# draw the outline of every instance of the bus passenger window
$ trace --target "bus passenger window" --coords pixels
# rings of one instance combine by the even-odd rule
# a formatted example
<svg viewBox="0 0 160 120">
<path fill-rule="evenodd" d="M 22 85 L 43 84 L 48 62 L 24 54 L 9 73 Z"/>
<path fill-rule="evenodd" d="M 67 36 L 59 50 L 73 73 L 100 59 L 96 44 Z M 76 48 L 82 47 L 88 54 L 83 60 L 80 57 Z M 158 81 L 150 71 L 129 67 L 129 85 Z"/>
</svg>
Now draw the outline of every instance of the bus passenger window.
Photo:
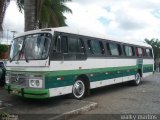
<svg viewBox="0 0 160 120">
<path fill-rule="evenodd" d="M 88 40 L 87 42 L 90 55 L 91 54 L 93 54 L 93 51 L 91 49 L 91 40 Z"/>
<path fill-rule="evenodd" d="M 152 50 L 150 49 L 149 48 L 150 52 L 150 57 L 153 58 Z"/>
<path fill-rule="evenodd" d="M 61 52 L 64 53 L 68 53 L 68 41 L 66 36 L 63 36 L 61 40 Z"/>
<path fill-rule="evenodd" d="M 137 56 L 140 56 L 138 57 L 143 56 L 143 52 L 142 48 L 136 48 L 136 52 Z"/>
<path fill-rule="evenodd" d="M 124 46 L 125 55 L 130 57 L 133 56 L 134 56 L 133 48 L 130 46 Z"/>
<path fill-rule="evenodd" d="M 102 55 L 103 53 L 103 49 L 102 49 L 99 41 L 93 40 L 89 40 L 88 43 L 89 52 L 95 55 Z"/>
<path fill-rule="evenodd" d="M 112 43 L 107 43 L 107 48 L 109 51 L 110 55 L 117 56 L 121 55 L 120 54 L 120 51 L 118 47 L 118 44 Z"/>
<path fill-rule="evenodd" d="M 69 37 L 68 40 L 68 45 L 70 54 L 71 53 L 84 53 L 84 44 L 82 40 L 77 38 Z"/>
<path fill-rule="evenodd" d="M 78 52 L 81 53 L 85 53 L 85 50 L 83 40 L 79 39 L 78 40 Z"/>
<path fill-rule="evenodd" d="M 101 41 L 99 42 L 101 49 L 101 53 L 104 54 L 105 54 L 105 50 L 102 42 Z"/>
<path fill-rule="evenodd" d="M 68 38 L 68 48 L 70 53 L 76 53 L 77 51 L 78 44 L 77 41 L 78 43 L 77 39 L 73 38 Z"/>
<path fill-rule="evenodd" d="M 54 43 L 53 52 L 57 52 L 57 53 L 61 52 L 61 37 L 59 36 L 57 36 Z"/>
<path fill-rule="evenodd" d="M 142 50 L 142 56 L 145 56 L 145 52 L 143 47 Z"/>
<path fill-rule="evenodd" d="M 153 57 L 152 52 L 152 50 L 147 48 L 148 49 L 145 49 L 146 56 L 149 57 Z"/>
</svg>

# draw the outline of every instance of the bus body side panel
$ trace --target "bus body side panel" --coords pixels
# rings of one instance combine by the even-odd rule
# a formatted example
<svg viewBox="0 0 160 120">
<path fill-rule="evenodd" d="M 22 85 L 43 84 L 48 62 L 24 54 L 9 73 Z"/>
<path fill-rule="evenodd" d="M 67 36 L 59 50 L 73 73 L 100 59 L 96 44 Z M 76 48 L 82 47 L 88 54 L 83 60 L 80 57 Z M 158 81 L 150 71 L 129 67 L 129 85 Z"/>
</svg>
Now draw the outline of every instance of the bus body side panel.
<svg viewBox="0 0 160 120">
<path fill-rule="evenodd" d="M 146 77 L 153 74 L 154 68 L 154 60 L 152 59 L 144 59 L 143 62 L 144 66 L 143 64 L 143 77 Z"/>
<path fill-rule="evenodd" d="M 54 71 L 46 74 L 46 88 L 51 90 L 50 91 L 51 96 L 52 96 L 70 93 L 72 92 L 72 86 L 78 76 L 84 74 L 88 76 L 90 81 L 90 88 L 94 88 L 112 84 L 114 84 L 127 81 L 132 80 L 135 78 L 136 70 L 137 72 L 136 60 L 134 59 L 127 59 L 129 60 L 123 59 L 88 59 L 84 61 L 73 61 L 75 62 L 67 61 L 51 61 L 50 63 L 50 67 L 54 69 L 51 69 L 51 71 Z M 117 65 L 121 63 L 121 67 Z M 133 66 L 128 66 L 128 65 L 132 65 Z M 97 63 L 96 65 L 93 63 Z M 57 91 L 56 92 L 56 93 L 53 92 Z"/>
</svg>

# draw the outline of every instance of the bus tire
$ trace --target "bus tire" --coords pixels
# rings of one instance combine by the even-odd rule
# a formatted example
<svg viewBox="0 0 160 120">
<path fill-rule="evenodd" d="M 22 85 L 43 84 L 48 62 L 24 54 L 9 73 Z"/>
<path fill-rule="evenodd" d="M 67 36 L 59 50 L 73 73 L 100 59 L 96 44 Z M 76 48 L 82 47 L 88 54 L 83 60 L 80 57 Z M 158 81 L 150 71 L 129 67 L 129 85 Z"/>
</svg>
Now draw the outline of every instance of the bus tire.
<svg viewBox="0 0 160 120">
<path fill-rule="evenodd" d="M 135 79 L 132 81 L 131 82 L 132 85 L 137 86 L 140 84 L 141 80 L 141 76 L 139 72 L 137 72 L 135 76 Z"/>
<path fill-rule="evenodd" d="M 77 79 L 73 85 L 72 92 L 72 94 L 73 98 L 77 99 L 81 99 L 85 97 L 87 92 L 87 87 L 84 81 L 82 81 L 84 80 L 80 78 L 78 79 Z"/>
</svg>

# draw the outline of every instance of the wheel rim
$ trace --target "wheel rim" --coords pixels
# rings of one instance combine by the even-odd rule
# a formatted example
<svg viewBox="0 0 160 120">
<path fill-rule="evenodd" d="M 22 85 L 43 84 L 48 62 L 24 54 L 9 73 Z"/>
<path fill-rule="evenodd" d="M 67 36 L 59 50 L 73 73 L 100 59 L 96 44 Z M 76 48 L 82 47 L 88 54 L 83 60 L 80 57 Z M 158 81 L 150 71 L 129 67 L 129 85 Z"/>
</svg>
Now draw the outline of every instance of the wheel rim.
<svg viewBox="0 0 160 120">
<path fill-rule="evenodd" d="M 80 80 L 78 80 L 74 83 L 73 88 L 73 93 L 76 98 L 80 98 L 84 95 L 85 89 L 84 83 Z"/>
<path fill-rule="evenodd" d="M 141 79 L 140 74 L 138 72 L 136 75 L 136 84 L 139 84 Z"/>
</svg>

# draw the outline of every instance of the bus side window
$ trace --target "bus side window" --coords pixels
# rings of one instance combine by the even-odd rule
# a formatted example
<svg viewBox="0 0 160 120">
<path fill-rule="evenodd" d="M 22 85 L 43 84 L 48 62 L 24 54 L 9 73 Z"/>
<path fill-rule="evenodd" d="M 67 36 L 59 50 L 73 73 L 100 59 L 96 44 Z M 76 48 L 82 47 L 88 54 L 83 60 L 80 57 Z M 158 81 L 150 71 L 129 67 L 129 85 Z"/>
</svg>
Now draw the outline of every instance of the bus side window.
<svg viewBox="0 0 160 120">
<path fill-rule="evenodd" d="M 152 50 L 147 48 L 145 49 L 146 57 L 148 57 L 152 58 L 153 57 L 152 52 Z"/>
<path fill-rule="evenodd" d="M 68 40 L 66 36 L 57 36 L 57 38 L 55 40 L 53 50 L 53 58 L 51 59 L 56 60 L 65 60 L 65 58 L 64 53 L 68 53 Z"/>
<path fill-rule="evenodd" d="M 144 48 L 140 48 L 142 49 L 142 56 L 145 56 L 145 53 Z"/>
<path fill-rule="evenodd" d="M 78 39 L 78 51 L 79 53 L 83 53 L 84 54 L 85 53 L 85 49 L 83 40 L 82 39 Z"/>
<path fill-rule="evenodd" d="M 70 36 L 72 37 L 69 36 L 65 39 L 68 39 L 64 41 L 68 42 L 64 44 L 65 46 L 64 47 L 68 46 L 65 51 L 69 50 L 68 51 L 67 53 L 69 54 L 65 54 L 64 57 L 66 60 L 81 60 L 86 59 L 86 55 L 84 55 L 85 53 L 84 45 L 83 40 L 82 40 L 75 36 Z"/>
<path fill-rule="evenodd" d="M 63 55 L 63 51 L 64 53 L 66 46 L 65 48 L 61 47 L 64 46 L 64 42 L 62 42 L 62 38 L 63 40 L 64 38 L 59 35 L 58 36 L 57 35 L 53 44 L 53 54 L 51 56 L 51 60 L 63 60 L 64 59 Z M 64 40 L 64 41 L 65 41 L 66 40 Z M 62 48 L 63 48 L 63 49 L 62 50 Z"/>
<path fill-rule="evenodd" d="M 101 49 L 101 53 L 104 54 L 105 54 L 105 50 L 102 42 L 100 40 L 99 42 Z"/>
<path fill-rule="evenodd" d="M 93 52 L 91 48 L 91 40 L 88 40 L 87 42 L 89 54 L 93 54 Z"/>
<path fill-rule="evenodd" d="M 89 53 L 93 55 L 100 55 L 104 54 L 104 48 L 102 42 L 95 40 L 88 40 L 88 43 Z"/>
<path fill-rule="evenodd" d="M 135 47 L 131 46 L 133 54 L 133 56 L 136 56 Z"/>
<path fill-rule="evenodd" d="M 78 47 L 76 48 L 78 48 L 76 56 L 76 60 L 83 60 L 87 59 L 87 57 L 85 53 L 86 53 L 85 49 L 84 42 L 82 39 L 78 39 Z"/>
<path fill-rule="evenodd" d="M 122 52 L 122 50 L 121 45 L 119 44 L 117 44 L 120 57 L 123 53 Z"/>
<path fill-rule="evenodd" d="M 150 50 L 150 57 L 153 58 L 152 49 L 148 49 Z"/>
<path fill-rule="evenodd" d="M 133 47 L 125 45 L 124 48 L 125 55 L 129 57 L 134 56 Z"/>
<path fill-rule="evenodd" d="M 76 54 L 80 53 L 84 53 L 84 44 L 82 40 L 78 38 L 70 37 L 68 37 L 68 45 L 69 53 L 76 53 Z"/>
<path fill-rule="evenodd" d="M 53 47 L 54 45 L 53 50 L 54 54 L 56 51 L 56 53 L 60 53 L 61 51 L 61 36 L 58 36 L 56 37 Z"/>
<path fill-rule="evenodd" d="M 138 57 L 142 57 L 143 55 L 143 49 L 138 47 L 136 49 L 136 53 Z"/>
<path fill-rule="evenodd" d="M 60 52 L 64 53 L 68 53 L 68 46 L 67 37 L 66 36 L 62 36 L 61 38 L 61 36 L 57 36 L 54 43 L 54 47 L 53 52 L 56 53 L 62 53 Z"/>
<path fill-rule="evenodd" d="M 107 43 L 106 45 L 108 50 L 110 54 L 110 55 L 115 56 L 119 56 L 121 51 L 120 50 L 119 45 L 114 43 Z"/>
<path fill-rule="evenodd" d="M 69 37 L 68 40 L 68 45 L 69 53 L 76 53 L 80 50 L 79 49 L 78 39 L 73 37 Z"/>
<path fill-rule="evenodd" d="M 68 53 L 68 40 L 66 36 L 62 36 L 61 41 L 61 52 L 64 53 Z"/>
</svg>

